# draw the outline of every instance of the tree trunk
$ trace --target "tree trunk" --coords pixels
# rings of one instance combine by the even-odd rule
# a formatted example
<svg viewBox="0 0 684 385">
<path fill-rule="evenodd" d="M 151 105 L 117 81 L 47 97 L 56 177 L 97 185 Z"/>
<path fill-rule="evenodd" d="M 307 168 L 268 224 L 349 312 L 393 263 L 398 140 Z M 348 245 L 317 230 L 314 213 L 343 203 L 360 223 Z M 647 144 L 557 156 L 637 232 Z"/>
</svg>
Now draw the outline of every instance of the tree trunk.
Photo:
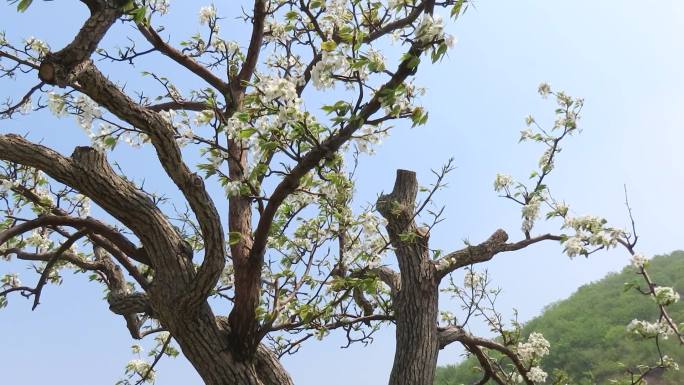
<svg viewBox="0 0 684 385">
<path fill-rule="evenodd" d="M 414 222 L 415 212 L 415 202 L 418 186 L 415 173 L 403 170 L 398 170 L 394 188 L 391 194 L 380 196 L 377 203 L 377 209 L 388 221 L 387 230 L 398 261 L 401 277 L 401 283 L 393 298 L 393 303 L 396 322 L 396 348 L 393 366 L 389 381 L 389 385 L 433 385 L 439 347 L 437 325 L 438 317 L 438 280 L 435 267 L 430 259 L 428 243 L 429 234 L 426 229 L 418 228 Z"/>
<path fill-rule="evenodd" d="M 437 328 L 438 308 L 438 292 L 435 284 L 410 287 L 403 286 L 396 299 L 394 305 L 396 321 L 396 347 L 393 365 L 389 381 L 390 385 L 433 385 L 439 348 Z"/>
<path fill-rule="evenodd" d="M 293 385 L 292 380 L 273 353 L 263 345 L 259 345 L 256 353 L 251 360 L 242 360 L 242 355 L 234 353 L 230 339 L 230 330 L 227 317 L 215 317 L 207 304 L 198 314 L 190 315 L 175 315 L 167 326 L 178 343 L 183 353 L 195 368 L 206 385 Z"/>
</svg>

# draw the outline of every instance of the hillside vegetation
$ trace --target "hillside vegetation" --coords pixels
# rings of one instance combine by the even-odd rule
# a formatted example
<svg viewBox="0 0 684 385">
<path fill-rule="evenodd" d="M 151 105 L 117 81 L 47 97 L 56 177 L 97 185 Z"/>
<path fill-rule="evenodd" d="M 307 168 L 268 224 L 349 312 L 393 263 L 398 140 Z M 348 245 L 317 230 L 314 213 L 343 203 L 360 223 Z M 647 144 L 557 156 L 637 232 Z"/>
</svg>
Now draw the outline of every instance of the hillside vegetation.
<svg viewBox="0 0 684 385">
<path fill-rule="evenodd" d="M 551 345 L 551 354 L 543 360 L 543 367 L 549 374 L 555 370 L 563 370 L 571 379 L 570 384 L 584 385 L 603 384 L 625 372 L 621 364 L 632 366 L 641 363 L 652 363 L 657 358 L 655 344 L 651 341 L 637 340 L 626 334 L 626 326 L 632 319 L 655 320 L 657 311 L 652 298 L 641 295 L 633 289 L 625 292 L 625 283 L 638 279 L 632 267 L 628 265 L 622 272 L 610 274 L 601 280 L 581 287 L 570 298 L 548 305 L 540 315 L 527 323 L 522 330 L 525 336 L 534 331 L 542 332 Z M 684 286 L 684 251 L 676 251 L 669 255 L 656 257 L 651 260 L 649 270 L 655 283 L 681 290 Z M 454 385 L 475 383 L 481 376 L 474 369 L 476 362 L 472 357 L 459 364 L 438 368 L 435 385 Z M 684 361 L 684 347 L 672 339 L 661 344 L 661 349 L 681 365 Z M 684 370 L 677 372 L 669 371 L 662 382 L 669 385 L 684 384 Z M 676 321 L 684 322 L 684 307 L 681 302 L 670 306 L 670 313 Z"/>
</svg>

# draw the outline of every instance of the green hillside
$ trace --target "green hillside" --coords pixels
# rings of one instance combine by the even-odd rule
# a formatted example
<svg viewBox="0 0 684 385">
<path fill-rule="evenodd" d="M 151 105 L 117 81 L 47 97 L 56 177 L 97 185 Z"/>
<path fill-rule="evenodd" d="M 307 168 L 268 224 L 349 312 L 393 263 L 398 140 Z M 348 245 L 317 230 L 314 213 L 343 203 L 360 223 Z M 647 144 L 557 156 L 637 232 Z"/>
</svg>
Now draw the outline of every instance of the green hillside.
<svg viewBox="0 0 684 385">
<path fill-rule="evenodd" d="M 540 316 L 528 322 L 523 329 L 523 334 L 527 335 L 533 331 L 541 332 L 551 344 L 551 354 L 543 359 L 543 367 L 549 374 L 556 370 L 563 370 L 571 377 L 569 383 L 579 385 L 602 384 L 622 373 L 619 363 L 631 366 L 640 363 L 652 363 L 656 357 L 655 345 L 652 341 L 636 340 L 626 334 L 626 325 L 634 318 L 653 321 L 658 314 L 652 298 L 641 295 L 634 290 L 624 291 L 625 283 L 638 279 L 632 267 L 627 267 L 620 273 L 610 274 L 601 280 L 581 287 L 567 299 L 547 306 Z M 649 271 L 655 283 L 666 286 L 672 286 L 681 291 L 684 286 L 684 251 L 676 251 L 669 255 L 654 257 L 649 266 Z M 477 362 L 471 357 L 460 364 L 437 368 L 436 385 L 472 384 L 480 378 L 477 372 L 473 370 Z M 681 365 L 684 361 L 684 347 L 671 339 L 660 345 L 663 351 Z M 668 371 L 664 379 L 666 384 L 684 384 L 684 370 L 678 372 Z M 675 321 L 684 322 L 684 306 L 683 301 L 669 307 Z"/>
</svg>

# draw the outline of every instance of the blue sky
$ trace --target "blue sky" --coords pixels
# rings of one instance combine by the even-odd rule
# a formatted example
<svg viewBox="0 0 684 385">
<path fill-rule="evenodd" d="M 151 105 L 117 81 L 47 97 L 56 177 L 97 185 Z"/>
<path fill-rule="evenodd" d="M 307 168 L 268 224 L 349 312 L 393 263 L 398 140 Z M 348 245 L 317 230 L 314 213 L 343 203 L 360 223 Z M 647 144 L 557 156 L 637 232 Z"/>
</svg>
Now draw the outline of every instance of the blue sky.
<svg viewBox="0 0 684 385">
<path fill-rule="evenodd" d="M 575 213 L 603 215 L 615 226 L 627 225 L 622 185 L 627 185 L 641 238 L 638 249 L 649 256 L 682 248 L 681 233 L 684 145 L 684 74 L 684 3 L 677 1 L 648 2 L 627 0 L 535 1 L 479 0 L 449 31 L 458 37 L 458 44 L 441 63 L 421 67 L 417 82 L 429 88 L 423 102 L 431 114 L 428 125 L 412 129 L 400 124 L 373 157 L 364 158 L 358 174 L 358 202 L 373 201 L 379 192 L 391 189 L 396 168 L 415 169 L 424 185 L 431 181 L 430 169 L 438 168 L 452 156 L 457 168 L 449 177 L 449 188 L 435 198 L 446 206 L 446 219 L 432 234 L 433 246 L 449 250 L 461 247 L 463 239 L 480 242 L 501 226 L 515 239 L 521 236 L 519 209 L 495 195 L 491 185 L 497 171 L 525 178 L 534 167 L 541 149 L 531 144 L 516 144 L 527 114 L 538 116 L 540 121 L 554 109 L 553 101 L 540 99 L 535 90 L 541 81 L 585 99 L 580 135 L 568 140 L 549 181 L 553 194 L 569 203 Z M 108 312 L 100 289 L 85 282 L 84 277 L 66 275 L 63 287 L 47 287 L 37 310 L 31 313 L 30 302 L 11 297 L 10 307 L 0 312 L 0 375 L 5 383 L 32 384 L 114 383 L 122 374 L 131 342 L 121 319 Z M 498 257 L 486 266 L 497 285 L 504 289 L 498 308 L 508 314 L 517 308 L 521 321 L 536 316 L 547 303 L 567 297 L 579 286 L 625 266 L 629 258 L 620 251 L 599 253 L 588 259 L 568 259 L 556 243 Z M 306 345 L 298 354 L 283 360 L 298 385 L 339 385 L 350 383 L 375 384 L 387 381 L 393 354 L 392 330 L 385 331 L 372 346 L 341 349 L 339 336 Z M 61 47 L 79 27 L 85 11 L 78 4 L 37 3 L 25 14 L 16 14 L 8 4 L 0 7 L 0 27 L 13 40 L 32 35 L 47 40 L 54 49 Z M 37 114 L 15 122 L 0 121 L 0 133 L 30 130 L 32 139 L 42 139 L 66 153 L 87 140 L 72 119 L 55 120 L 46 114 Z M 146 154 L 120 150 L 112 154 L 125 170 L 138 177 L 147 177 L 160 192 L 170 187 Z M 184 358 L 162 362 L 157 384 L 200 384 L 200 380 Z M 206 3 L 191 1 L 171 3 L 173 12 L 187 20 L 169 25 L 174 32 L 195 31 L 197 10 Z M 2 83 L 1 95 L 19 94 L 30 82 Z M 440 356 L 441 364 L 459 361 L 460 350 L 448 347 Z M 115 79 L 132 68 L 101 64 Z M 107 39 L 120 42 L 129 29 L 118 25 Z M 0 264 L 0 274 L 16 270 L 17 265 Z M 176 67 L 166 64 L 160 71 L 181 75 Z M 242 28 L 223 32 L 245 37 Z M 445 298 L 442 309 L 458 310 Z M 23 273 L 25 282 L 38 278 Z M 473 323 L 474 332 L 487 332 Z"/>
</svg>

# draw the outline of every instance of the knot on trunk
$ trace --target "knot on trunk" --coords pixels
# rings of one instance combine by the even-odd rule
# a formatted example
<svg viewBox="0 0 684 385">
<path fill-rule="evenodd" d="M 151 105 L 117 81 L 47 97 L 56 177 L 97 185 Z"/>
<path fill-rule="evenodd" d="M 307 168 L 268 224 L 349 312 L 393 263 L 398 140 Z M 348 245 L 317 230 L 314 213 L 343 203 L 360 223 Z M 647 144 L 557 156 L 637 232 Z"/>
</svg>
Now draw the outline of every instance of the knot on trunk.
<svg viewBox="0 0 684 385">
<path fill-rule="evenodd" d="M 63 51 L 49 54 L 40 64 L 38 75 L 41 80 L 48 84 L 54 85 L 63 88 L 73 84 L 80 74 L 93 63 L 89 59 L 79 61 L 69 60 L 62 57 L 64 56 Z"/>
</svg>

